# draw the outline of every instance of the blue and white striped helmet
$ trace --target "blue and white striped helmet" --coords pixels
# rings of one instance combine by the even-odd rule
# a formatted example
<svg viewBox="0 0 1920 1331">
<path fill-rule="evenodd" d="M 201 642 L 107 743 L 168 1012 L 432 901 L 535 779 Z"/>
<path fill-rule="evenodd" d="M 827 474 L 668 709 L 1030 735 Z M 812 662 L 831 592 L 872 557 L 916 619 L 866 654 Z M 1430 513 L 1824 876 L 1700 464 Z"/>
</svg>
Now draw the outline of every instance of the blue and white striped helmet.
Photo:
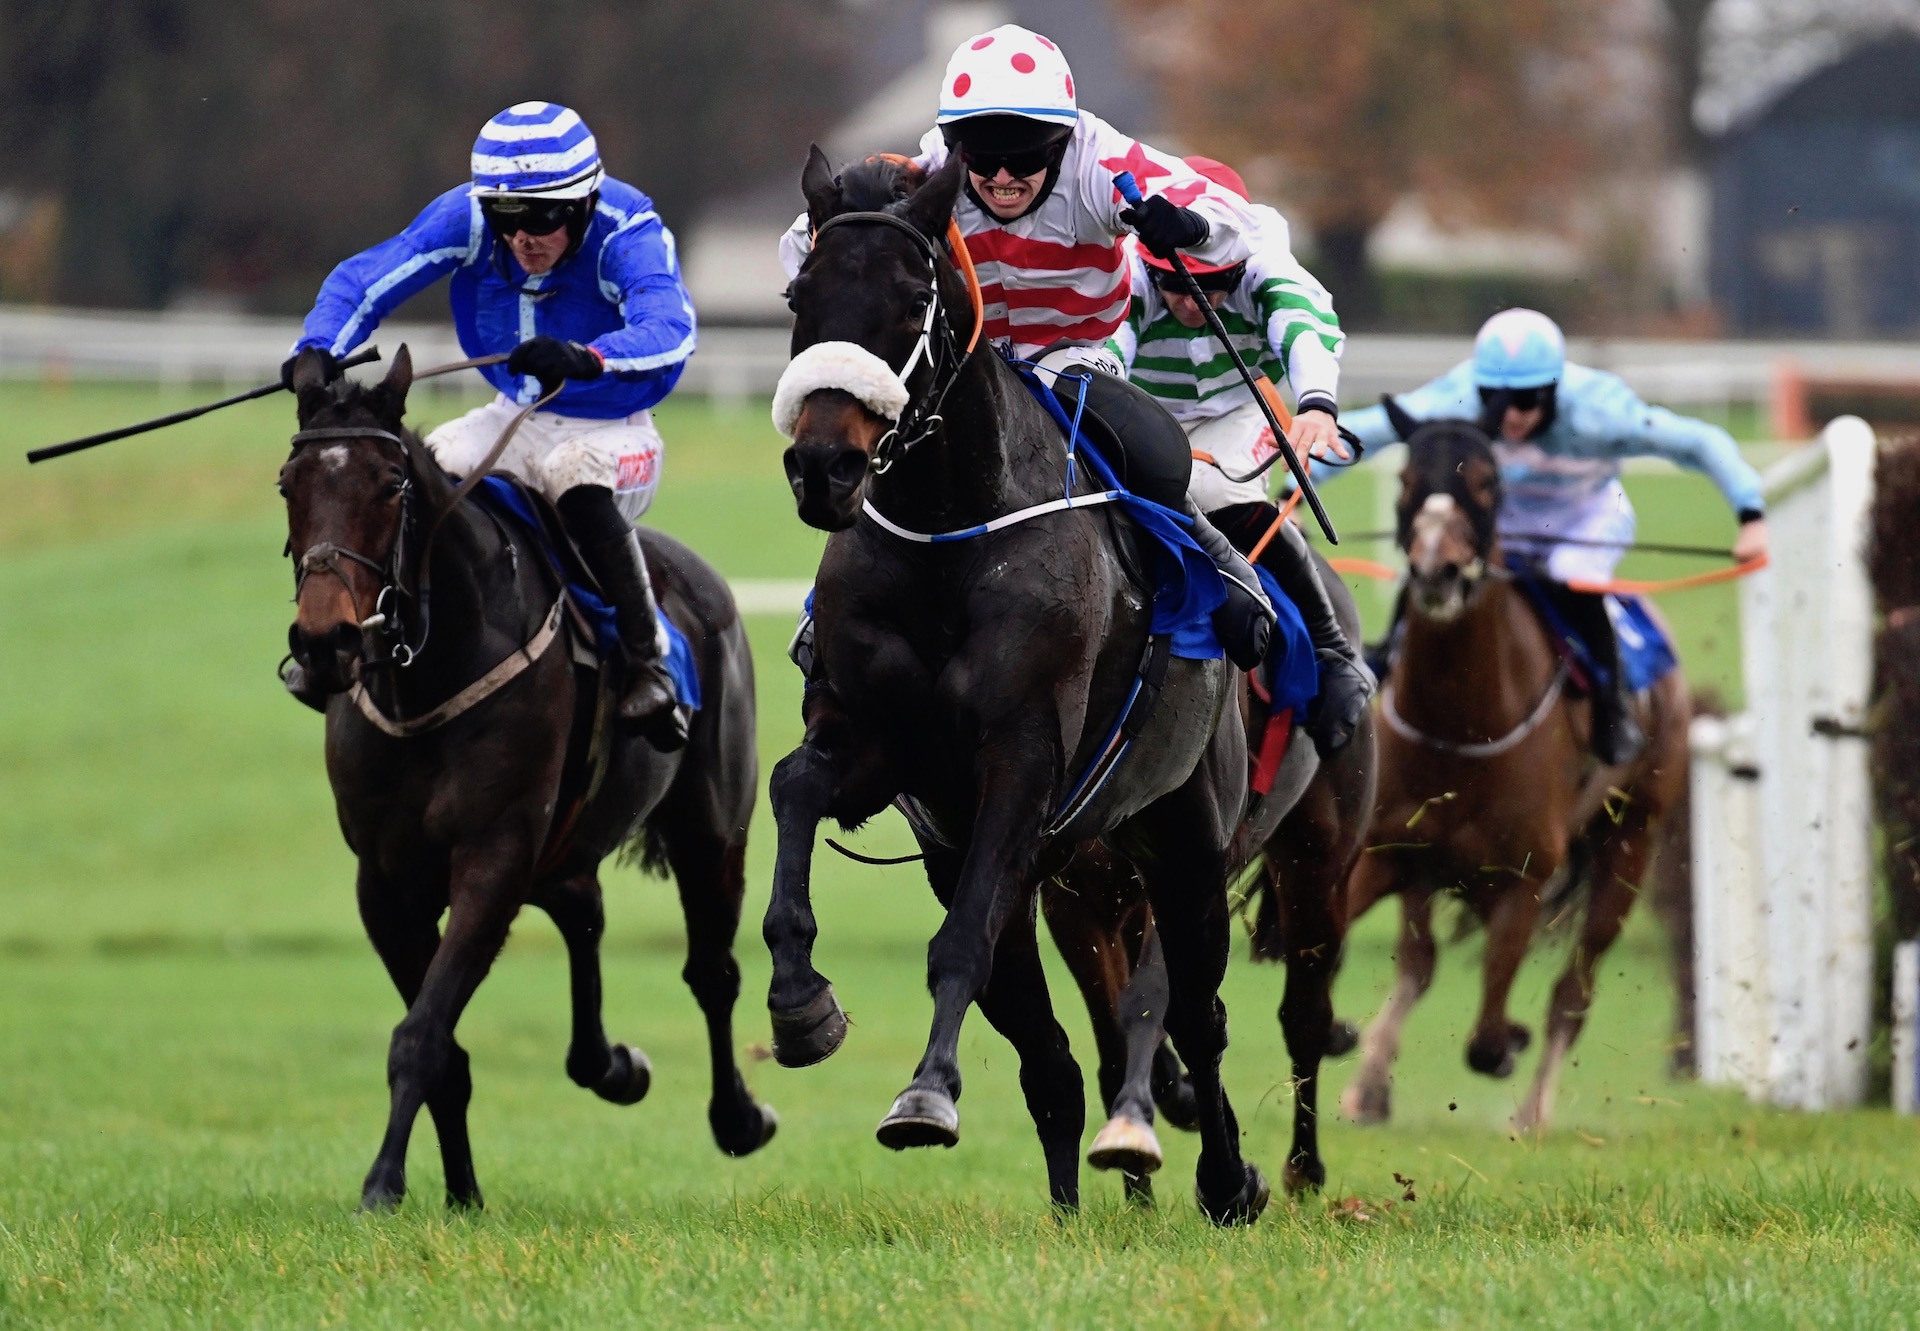
<svg viewBox="0 0 1920 1331">
<path fill-rule="evenodd" d="M 1476 336 L 1473 360 L 1474 381 L 1478 387 L 1494 389 L 1520 389 L 1542 387 L 1558 381 L 1563 375 L 1566 358 L 1564 336 L 1554 321 L 1540 312 L 1522 307 L 1501 311 L 1487 320 Z"/>
<path fill-rule="evenodd" d="M 595 138 L 575 111 L 556 103 L 527 100 L 496 114 L 483 128 L 473 146 L 471 161 L 474 192 L 479 195 L 514 195 L 562 199 L 583 198 L 598 189 L 604 176 Z"/>
</svg>

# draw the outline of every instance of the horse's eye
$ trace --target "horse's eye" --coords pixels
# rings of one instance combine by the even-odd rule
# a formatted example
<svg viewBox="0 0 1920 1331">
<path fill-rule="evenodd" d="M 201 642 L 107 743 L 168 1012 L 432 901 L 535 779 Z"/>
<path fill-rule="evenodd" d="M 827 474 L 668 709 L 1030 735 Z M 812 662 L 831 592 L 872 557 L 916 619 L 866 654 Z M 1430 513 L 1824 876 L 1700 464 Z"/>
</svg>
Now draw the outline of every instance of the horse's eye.
<svg viewBox="0 0 1920 1331">
<path fill-rule="evenodd" d="M 401 476 L 396 476 L 388 479 L 381 492 L 385 498 L 392 499 L 397 498 L 404 493 L 407 487 L 405 478 Z"/>
<path fill-rule="evenodd" d="M 915 293 L 911 298 L 909 303 L 910 313 L 913 318 L 918 319 L 925 315 L 933 300 L 932 290 L 924 290 Z"/>
</svg>

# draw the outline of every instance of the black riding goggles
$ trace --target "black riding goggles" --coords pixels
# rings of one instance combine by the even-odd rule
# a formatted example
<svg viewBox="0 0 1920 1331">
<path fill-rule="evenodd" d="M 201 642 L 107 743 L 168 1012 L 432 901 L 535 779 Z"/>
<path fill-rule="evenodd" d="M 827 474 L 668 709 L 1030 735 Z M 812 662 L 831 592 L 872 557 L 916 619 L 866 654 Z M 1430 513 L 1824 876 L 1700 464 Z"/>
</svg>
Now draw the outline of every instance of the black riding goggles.
<svg viewBox="0 0 1920 1331">
<path fill-rule="evenodd" d="M 1245 264 L 1237 264 L 1225 269 L 1206 272 L 1190 272 L 1193 280 L 1200 290 L 1207 293 L 1220 292 L 1231 293 L 1238 289 L 1245 275 Z M 1148 271 L 1154 286 L 1163 292 L 1181 295 L 1189 295 L 1186 283 L 1177 272 L 1148 264 Z"/>
<path fill-rule="evenodd" d="M 561 229 L 580 216 L 581 201 L 572 199 L 532 199 L 488 198 L 482 200 L 481 209 L 491 230 L 504 238 L 520 231 L 533 236 L 545 236 Z"/>
<path fill-rule="evenodd" d="M 1003 168 L 1013 179 L 1022 179 L 1048 171 L 1060 160 L 1065 140 L 1033 148 L 1010 150 L 962 149 L 969 172 L 989 181 L 997 177 Z"/>
<path fill-rule="evenodd" d="M 1541 407 L 1547 399 L 1551 386 L 1533 386 L 1535 387 L 1504 389 L 1484 388 L 1480 390 L 1483 405 L 1492 406 L 1497 396 L 1503 408 L 1530 411 Z"/>
</svg>

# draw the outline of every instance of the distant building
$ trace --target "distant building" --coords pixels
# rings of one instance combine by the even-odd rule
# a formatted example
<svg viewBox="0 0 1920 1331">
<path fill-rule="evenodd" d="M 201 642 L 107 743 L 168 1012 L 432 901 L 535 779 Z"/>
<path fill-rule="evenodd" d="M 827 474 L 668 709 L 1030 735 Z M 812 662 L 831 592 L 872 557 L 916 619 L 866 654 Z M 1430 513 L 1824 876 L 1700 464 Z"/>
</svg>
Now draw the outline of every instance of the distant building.
<svg viewBox="0 0 1920 1331">
<path fill-rule="evenodd" d="M 1800 81 L 1742 117 L 1717 139 L 1711 166 L 1711 294 L 1733 332 L 1755 334 L 1859 337 L 1920 335 L 1920 37 L 1902 33 L 1862 46 Z"/>
</svg>

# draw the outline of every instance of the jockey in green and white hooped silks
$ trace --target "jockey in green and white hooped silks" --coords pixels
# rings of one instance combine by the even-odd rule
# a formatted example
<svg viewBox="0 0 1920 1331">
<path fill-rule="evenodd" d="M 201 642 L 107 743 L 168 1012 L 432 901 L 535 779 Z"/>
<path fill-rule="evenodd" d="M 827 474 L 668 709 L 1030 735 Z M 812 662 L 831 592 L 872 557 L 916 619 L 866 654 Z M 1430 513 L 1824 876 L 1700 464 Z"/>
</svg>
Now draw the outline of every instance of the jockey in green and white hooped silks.
<svg viewBox="0 0 1920 1331">
<path fill-rule="evenodd" d="M 508 360 L 479 369 L 498 392 L 497 398 L 437 428 L 424 441 L 444 469 L 458 476 L 481 464 L 519 410 L 558 388 L 558 395 L 523 422 L 495 468 L 523 479 L 555 503 L 615 610 L 628 679 L 618 714 L 661 749 L 685 744 L 685 726 L 664 661 L 665 638 L 634 522 L 648 507 L 658 484 L 663 444 L 650 410 L 672 390 L 695 346 L 697 320 L 679 270 L 674 239 L 644 192 L 604 173 L 595 138 L 575 111 L 550 102 L 523 102 L 490 118 L 472 146 L 470 179 L 435 198 L 400 234 L 340 263 L 324 282 L 293 352 L 320 353 L 329 372 L 408 297 L 447 277 L 453 322 L 462 348 L 471 357 L 510 353 Z M 303 680 L 289 675 L 288 688 L 304 701 Z"/>
<path fill-rule="evenodd" d="M 1272 473 L 1238 481 L 1278 451 L 1267 419 L 1169 262 L 1138 245 L 1131 246 L 1132 297 L 1127 318 L 1107 343 L 1137 386 L 1156 398 L 1186 430 L 1192 449 L 1210 455 L 1215 464 L 1196 460 L 1188 489 L 1194 505 L 1242 550 L 1251 549 L 1279 516 L 1267 493 Z M 1328 291 L 1291 255 L 1287 223 L 1274 209 L 1247 204 L 1256 224 L 1247 258 L 1227 263 L 1187 258 L 1186 266 L 1218 314 L 1243 362 L 1273 382 L 1291 385 L 1297 407 L 1292 443 L 1302 456 L 1346 456 L 1336 428 L 1339 356 L 1344 340 Z M 1320 666 L 1320 694 L 1302 723 L 1324 755 L 1348 742 L 1372 695 L 1374 679 L 1343 630 L 1302 532 L 1289 521 L 1266 547 L 1259 560 L 1301 612 Z M 1188 166 L 1243 199 L 1248 192 L 1236 171 L 1208 158 L 1188 157 Z"/>
<path fill-rule="evenodd" d="M 1493 439 L 1505 493 L 1497 524 L 1550 581 L 1559 587 L 1554 602 L 1585 641 L 1612 686 L 1595 690 L 1593 748 L 1610 765 L 1630 761 L 1645 743 L 1632 711 L 1612 622 L 1601 594 L 1576 592 L 1565 583 L 1606 583 L 1633 541 L 1636 516 L 1619 478 L 1622 459 L 1653 455 L 1710 477 L 1741 524 L 1732 554 L 1742 562 L 1766 555 L 1768 539 L 1760 480 L 1725 429 L 1646 403 L 1616 375 L 1566 361 L 1564 336 L 1554 321 L 1538 311 L 1514 308 L 1495 314 L 1478 330 L 1472 357 L 1426 385 L 1394 397 L 1395 404 L 1415 420 L 1476 419 Z M 1384 405 L 1351 413 L 1346 424 L 1371 449 L 1397 441 L 1398 432 Z"/>
</svg>

